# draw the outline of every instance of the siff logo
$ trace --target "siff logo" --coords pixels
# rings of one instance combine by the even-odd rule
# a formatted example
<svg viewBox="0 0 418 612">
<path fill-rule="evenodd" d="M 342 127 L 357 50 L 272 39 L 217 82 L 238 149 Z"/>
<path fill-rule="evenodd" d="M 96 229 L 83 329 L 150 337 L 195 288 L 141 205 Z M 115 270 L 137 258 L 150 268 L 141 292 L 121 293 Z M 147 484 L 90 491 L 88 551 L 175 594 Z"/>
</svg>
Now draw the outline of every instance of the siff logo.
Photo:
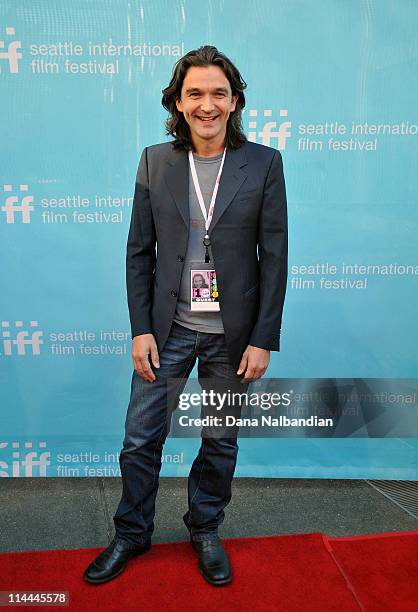
<svg viewBox="0 0 418 612">
<path fill-rule="evenodd" d="M 8 60 L 9 72 L 12 73 L 18 73 L 18 60 L 22 58 L 22 54 L 17 50 L 21 48 L 21 41 L 13 40 L 0 40 L 0 49 L 4 49 L 7 43 L 7 51 L 0 51 L 0 60 Z M 14 27 L 6 27 L 6 36 L 15 36 L 15 31 Z M 1 72 L 2 66 L 0 62 L 0 74 Z"/>
<path fill-rule="evenodd" d="M 250 119 L 248 123 L 248 140 L 252 142 L 261 142 L 261 144 L 268 146 L 272 146 L 280 150 L 284 150 L 286 146 L 286 141 L 291 135 L 290 129 L 291 127 L 291 121 L 284 121 L 278 124 L 278 122 L 265 119 L 262 127 L 258 123 L 258 109 L 249 109 L 249 115 Z M 264 109 L 263 114 L 264 118 L 271 118 L 273 114 L 272 109 Z M 280 117 L 288 117 L 288 109 L 281 109 L 279 112 Z"/>
<path fill-rule="evenodd" d="M 32 204 L 34 200 L 33 196 L 29 195 L 22 197 L 19 204 L 19 197 L 16 195 L 8 195 L 5 199 L 5 204 L 0 208 L 6 215 L 6 221 L 9 225 L 15 223 L 15 213 L 21 213 L 21 221 L 26 224 L 30 223 L 30 212 L 34 210 Z M 4 184 L 4 191 L 6 194 L 13 191 L 13 184 Z M 19 186 L 20 192 L 28 192 L 28 184 L 22 184 Z"/>
<path fill-rule="evenodd" d="M 13 355 L 13 345 L 17 346 L 17 355 L 26 355 L 26 346 L 32 346 L 32 355 L 40 355 L 40 346 L 43 342 L 42 337 L 44 333 L 40 330 L 32 332 L 25 330 L 20 330 L 23 326 L 23 321 L 15 321 L 15 327 L 19 330 L 14 339 L 11 338 L 10 321 L 2 321 L 1 324 L 2 328 L 2 332 L 4 355 Z M 30 321 L 30 327 L 34 328 L 38 326 L 38 321 Z"/>
<path fill-rule="evenodd" d="M 51 463 L 50 460 L 51 455 L 50 451 L 39 452 L 36 450 L 26 450 L 33 448 L 33 443 L 29 441 L 24 442 L 24 450 L 20 448 L 20 442 L 11 442 L 12 454 L 12 462 L 0 461 L 0 477 L 30 477 L 34 476 L 34 467 L 38 468 L 38 476 L 46 476 L 47 468 Z M 0 442 L 0 449 L 4 449 L 8 447 L 10 443 L 4 442 Z M 39 442 L 39 449 L 46 449 L 46 442 Z"/>
</svg>

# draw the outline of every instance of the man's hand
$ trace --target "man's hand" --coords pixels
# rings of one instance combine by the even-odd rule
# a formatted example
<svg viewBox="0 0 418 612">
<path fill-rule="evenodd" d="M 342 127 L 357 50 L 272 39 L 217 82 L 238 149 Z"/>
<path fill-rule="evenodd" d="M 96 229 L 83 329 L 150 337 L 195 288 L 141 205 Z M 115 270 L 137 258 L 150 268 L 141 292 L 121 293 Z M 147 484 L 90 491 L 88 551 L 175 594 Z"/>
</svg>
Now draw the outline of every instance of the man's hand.
<svg viewBox="0 0 418 612">
<path fill-rule="evenodd" d="M 151 368 L 149 357 L 151 355 L 152 364 L 158 369 L 160 366 L 157 345 L 153 334 L 142 334 L 133 338 L 132 343 L 132 356 L 134 368 L 140 377 L 149 382 L 153 382 L 156 378 Z"/>
<path fill-rule="evenodd" d="M 268 350 L 248 345 L 243 354 L 237 373 L 239 375 L 245 371 L 245 375 L 241 382 L 245 383 L 250 381 L 259 379 L 265 372 L 268 366 L 270 358 L 270 351 Z"/>
</svg>

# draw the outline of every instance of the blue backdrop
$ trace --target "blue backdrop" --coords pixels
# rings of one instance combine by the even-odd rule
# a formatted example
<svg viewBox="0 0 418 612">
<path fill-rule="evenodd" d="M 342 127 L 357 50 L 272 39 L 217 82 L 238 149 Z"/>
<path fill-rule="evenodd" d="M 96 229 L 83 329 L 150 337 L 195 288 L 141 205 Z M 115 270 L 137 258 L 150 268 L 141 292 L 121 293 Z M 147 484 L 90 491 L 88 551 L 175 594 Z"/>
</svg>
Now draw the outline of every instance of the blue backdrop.
<svg viewBox="0 0 418 612">
<path fill-rule="evenodd" d="M 111 0 L 3 0 L 0 7 L 0 103 L 2 144 L 0 222 L 1 273 L 0 404 L 0 476 L 117 476 L 132 371 L 130 334 L 125 285 L 125 252 L 138 160 L 144 146 L 166 140 L 160 90 L 168 84 L 173 64 L 184 53 L 203 44 L 214 44 L 236 63 L 248 85 L 243 123 L 249 139 L 282 150 L 288 198 L 290 275 L 283 317 L 281 353 L 272 353 L 268 377 L 279 379 L 281 388 L 295 392 L 293 407 L 330 408 L 325 391 L 332 389 L 339 407 L 349 405 L 353 410 L 339 412 L 337 425 L 329 432 L 282 429 L 275 438 L 241 438 L 237 476 L 418 479 L 417 343 L 417 237 L 418 233 L 417 178 L 418 6 L 415 0 L 353 0 L 349 2 L 298 0 L 223 1 Z M 187 475 L 201 439 L 170 437 L 165 445 L 162 475 Z"/>
</svg>

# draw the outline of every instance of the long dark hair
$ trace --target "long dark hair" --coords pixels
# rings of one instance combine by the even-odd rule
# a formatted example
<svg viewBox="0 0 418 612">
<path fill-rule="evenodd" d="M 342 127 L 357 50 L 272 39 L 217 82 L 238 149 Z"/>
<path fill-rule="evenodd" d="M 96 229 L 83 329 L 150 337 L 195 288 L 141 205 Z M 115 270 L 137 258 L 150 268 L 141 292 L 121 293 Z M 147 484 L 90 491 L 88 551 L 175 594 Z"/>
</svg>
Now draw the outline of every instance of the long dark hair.
<svg viewBox="0 0 418 612">
<path fill-rule="evenodd" d="M 245 142 L 246 138 L 242 126 L 242 110 L 245 105 L 245 97 L 243 92 L 247 85 L 237 68 L 226 56 L 213 46 L 206 45 L 191 51 L 178 60 L 173 69 L 172 77 L 168 86 L 162 90 L 163 95 L 162 102 L 163 107 L 171 113 L 165 123 L 166 133 L 174 137 L 173 145 L 174 149 L 191 149 L 191 142 L 190 129 L 181 112 L 177 110 L 175 100 L 181 98 L 181 90 L 188 67 L 195 66 L 203 67 L 211 65 L 219 66 L 224 72 L 230 84 L 233 96 L 238 95 L 235 111 L 231 112 L 227 122 L 226 139 L 226 147 L 233 149 L 239 148 Z"/>
</svg>

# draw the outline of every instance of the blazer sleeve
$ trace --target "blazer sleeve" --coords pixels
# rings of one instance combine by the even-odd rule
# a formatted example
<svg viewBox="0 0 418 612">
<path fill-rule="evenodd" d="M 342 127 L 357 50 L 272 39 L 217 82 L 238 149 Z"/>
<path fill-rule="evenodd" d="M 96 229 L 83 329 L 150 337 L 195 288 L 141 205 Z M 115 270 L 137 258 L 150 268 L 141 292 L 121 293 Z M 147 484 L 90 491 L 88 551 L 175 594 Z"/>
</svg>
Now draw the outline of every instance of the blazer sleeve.
<svg viewBox="0 0 418 612">
<path fill-rule="evenodd" d="M 147 147 L 142 152 L 137 172 L 132 211 L 126 251 L 126 279 L 127 295 L 132 337 L 147 333 L 152 333 L 151 318 L 151 300 L 153 276 L 156 259 L 156 235 L 150 202 L 148 175 L 148 168 Z"/>
<path fill-rule="evenodd" d="M 280 152 L 275 150 L 265 182 L 262 208 L 260 214 L 258 233 L 258 252 L 260 275 L 260 296 L 258 317 L 249 340 L 249 344 L 257 347 L 280 352 L 280 340 L 282 315 L 287 283 L 288 269 L 288 242 L 287 201 L 282 159 Z"/>
</svg>

